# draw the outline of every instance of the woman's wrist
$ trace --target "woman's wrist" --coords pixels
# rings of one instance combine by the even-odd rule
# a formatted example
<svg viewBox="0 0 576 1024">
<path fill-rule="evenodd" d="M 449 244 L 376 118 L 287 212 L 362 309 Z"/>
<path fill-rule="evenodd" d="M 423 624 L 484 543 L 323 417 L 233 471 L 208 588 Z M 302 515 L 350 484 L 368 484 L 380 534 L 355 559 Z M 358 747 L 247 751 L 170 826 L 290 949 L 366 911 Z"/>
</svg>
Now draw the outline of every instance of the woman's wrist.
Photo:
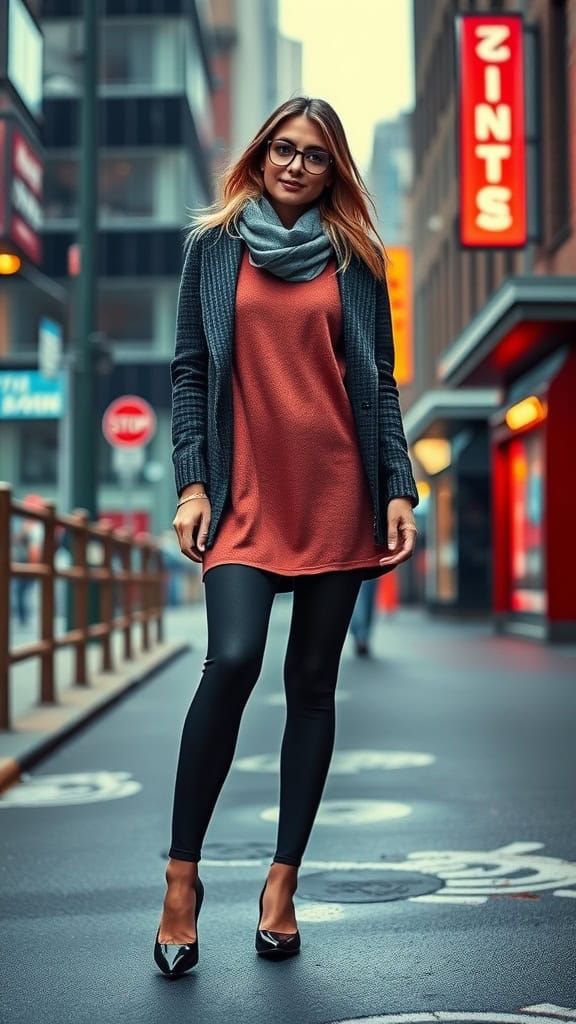
<svg viewBox="0 0 576 1024">
<path fill-rule="evenodd" d="M 193 493 L 197 493 L 199 492 L 206 493 L 205 489 L 205 485 L 202 481 L 198 483 L 193 483 L 185 486 L 182 490 L 179 495 L 179 500 L 184 498 Z"/>
</svg>

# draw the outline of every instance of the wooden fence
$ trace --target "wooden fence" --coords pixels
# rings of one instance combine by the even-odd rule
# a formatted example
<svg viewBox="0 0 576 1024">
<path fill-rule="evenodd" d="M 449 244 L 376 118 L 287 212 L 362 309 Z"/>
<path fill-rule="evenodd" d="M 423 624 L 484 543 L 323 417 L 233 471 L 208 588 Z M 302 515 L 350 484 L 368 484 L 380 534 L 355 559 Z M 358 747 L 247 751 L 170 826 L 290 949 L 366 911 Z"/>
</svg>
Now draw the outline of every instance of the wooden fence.
<svg viewBox="0 0 576 1024">
<path fill-rule="evenodd" d="M 10 696 L 11 666 L 31 658 L 40 658 L 39 703 L 54 704 L 57 699 L 54 674 L 56 650 L 69 646 L 75 648 L 74 684 L 88 687 L 87 648 L 89 643 L 99 642 L 102 672 L 114 672 L 113 631 L 121 630 L 123 659 L 130 660 L 163 640 L 162 610 L 164 577 L 161 550 L 148 535 L 134 535 L 105 523 L 89 524 L 87 512 L 81 510 L 65 515 L 57 515 L 54 504 L 49 502 L 34 507 L 13 498 L 10 485 L 0 482 L 0 730 L 11 729 Z M 37 580 L 39 589 L 40 635 L 37 640 L 11 648 L 10 623 L 14 581 L 26 577 Z M 27 522 L 42 524 L 37 561 L 19 562 L 12 560 L 16 522 L 21 525 Z M 72 628 L 60 635 L 55 635 L 55 586 L 58 579 L 68 580 L 74 599 L 67 602 L 72 614 Z M 55 559 L 58 543 L 64 536 L 67 540 L 66 548 L 70 553 L 70 565 L 59 568 Z M 136 644 L 132 629 L 138 624 L 141 634 L 140 645 Z M 98 622 L 91 621 L 95 606 Z"/>
</svg>

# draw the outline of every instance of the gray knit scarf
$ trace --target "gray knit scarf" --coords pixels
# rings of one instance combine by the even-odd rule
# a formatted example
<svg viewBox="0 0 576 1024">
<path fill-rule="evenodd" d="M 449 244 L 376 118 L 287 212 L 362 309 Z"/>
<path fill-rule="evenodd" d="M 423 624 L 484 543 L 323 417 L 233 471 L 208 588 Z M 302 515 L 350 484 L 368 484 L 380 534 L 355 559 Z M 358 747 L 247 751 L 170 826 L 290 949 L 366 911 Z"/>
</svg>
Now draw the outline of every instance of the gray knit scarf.
<svg viewBox="0 0 576 1024">
<path fill-rule="evenodd" d="M 333 252 L 331 243 L 323 228 L 318 207 L 313 207 L 302 214 L 292 228 L 285 227 L 268 200 L 264 196 L 257 200 L 251 200 L 244 208 L 238 221 L 238 230 L 249 250 L 249 259 L 252 264 L 288 281 L 301 282 L 312 280 L 324 270 Z"/>
</svg>

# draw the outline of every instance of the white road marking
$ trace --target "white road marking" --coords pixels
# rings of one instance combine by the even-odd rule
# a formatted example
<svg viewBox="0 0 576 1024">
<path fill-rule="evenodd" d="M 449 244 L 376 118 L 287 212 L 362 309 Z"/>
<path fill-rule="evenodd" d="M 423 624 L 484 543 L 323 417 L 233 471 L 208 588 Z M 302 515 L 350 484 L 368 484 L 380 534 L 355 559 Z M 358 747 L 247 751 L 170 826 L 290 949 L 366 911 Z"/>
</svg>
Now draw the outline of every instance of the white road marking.
<svg viewBox="0 0 576 1024">
<path fill-rule="evenodd" d="M 542 843 L 515 843 L 490 851 L 429 851 L 410 853 L 404 861 L 361 861 L 305 860 L 302 867 L 306 871 L 328 872 L 349 871 L 415 871 L 441 878 L 446 886 L 434 894 L 410 897 L 411 901 L 444 904 L 484 904 L 493 896 L 505 897 L 544 892 L 576 899 L 576 863 L 541 855 L 537 856 L 532 852 L 543 847 Z M 266 860 L 237 859 L 232 861 L 220 860 L 205 860 L 206 865 L 216 867 L 260 867 L 267 864 Z M 351 824 L 346 811 L 355 804 L 343 801 L 342 816 L 336 811 L 336 820 Z M 277 809 L 272 807 L 268 820 L 276 821 Z"/>
<path fill-rule="evenodd" d="M 475 905 L 483 905 L 486 901 L 484 897 L 478 897 L 450 896 L 447 900 L 446 896 L 437 894 L 429 894 L 415 897 L 408 897 L 409 900 L 414 901 L 433 903 L 444 904 L 448 902 L 452 904 Z"/>
<path fill-rule="evenodd" d="M 129 772 L 101 771 L 53 775 L 23 776 L 22 782 L 8 790 L 0 797 L 0 809 L 20 807 L 30 808 L 35 807 L 78 805 L 118 799 L 134 795 L 142 789 L 142 785 L 130 776 Z"/>
<path fill-rule="evenodd" d="M 351 775 L 374 770 L 393 770 L 416 767 L 426 767 L 433 764 L 436 760 L 435 756 L 427 753 L 417 752 L 370 750 L 341 750 L 335 752 L 331 761 L 330 772 L 336 775 Z M 278 773 L 280 760 L 278 754 L 260 754 L 236 759 L 233 763 L 233 768 L 240 771 L 262 773 Z"/>
<path fill-rule="evenodd" d="M 576 1011 L 562 1009 L 551 1004 L 546 1006 L 546 1013 L 552 1012 L 555 1016 L 543 1016 L 538 1013 L 536 1007 L 528 1007 L 518 1013 L 439 1011 L 431 1013 L 410 1013 L 395 1015 L 383 1015 L 355 1018 L 339 1019 L 331 1024 L 438 1024 L 438 1022 L 469 1022 L 469 1024 L 513 1024 L 526 1024 L 537 1021 L 541 1024 L 558 1024 L 558 1017 L 562 1017 L 565 1021 L 570 1022 L 576 1021 Z"/>
<path fill-rule="evenodd" d="M 554 1004 L 538 1004 L 522 1008 L 523 1012 L 538 1014 L 549 1014 L 568 1020 L 573 1020 L 576 1016 L 576 1010 L 558 1006 Z"/>
<path fill-rule="evenodd" d="M 406 804 L 389 801 L 363 800 L 326 800 L 321 803 L 315 820 L 316 825 L 322 825 L 342 827 L 370 824 L 405 817 L 412 813 L 410 806 Z M 259 813 L 263 821 L 278 822 L 279 811 L 277 807 L 270 807 Z"/>
<path fill-rule="evenodd" d="M 332 904 L 328 903 L 309 903 L 306 905 L 298 903 L 297 917 L 299 922 L 316 923 L 338 920 L 345 916 L 345 909 L 344 905 L 336 903 Z"/>
</svg>

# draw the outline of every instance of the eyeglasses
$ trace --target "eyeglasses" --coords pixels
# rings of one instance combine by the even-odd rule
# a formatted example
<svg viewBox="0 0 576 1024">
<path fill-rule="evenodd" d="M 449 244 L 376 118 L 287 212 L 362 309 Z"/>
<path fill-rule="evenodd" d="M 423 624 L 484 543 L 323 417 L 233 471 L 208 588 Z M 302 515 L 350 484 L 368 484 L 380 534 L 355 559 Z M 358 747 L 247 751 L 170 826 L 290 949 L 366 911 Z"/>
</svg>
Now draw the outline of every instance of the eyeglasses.
<svg viewBox="0 0 576 1024">
<path fill-rule="evenodd" d="M 311 174 L 321 174 L 327 171 L 333 160 L 332 156 L 323 149 L 308 149 L 304 151 L 299 150 L 290 142 L 282 140 L 268 140 L 268 153 L 270 161 L 275 165 L 281 167 L 286 167 L 290 165 L 297 155 L 301 155 L 304 169 Z"/>
</svg>

